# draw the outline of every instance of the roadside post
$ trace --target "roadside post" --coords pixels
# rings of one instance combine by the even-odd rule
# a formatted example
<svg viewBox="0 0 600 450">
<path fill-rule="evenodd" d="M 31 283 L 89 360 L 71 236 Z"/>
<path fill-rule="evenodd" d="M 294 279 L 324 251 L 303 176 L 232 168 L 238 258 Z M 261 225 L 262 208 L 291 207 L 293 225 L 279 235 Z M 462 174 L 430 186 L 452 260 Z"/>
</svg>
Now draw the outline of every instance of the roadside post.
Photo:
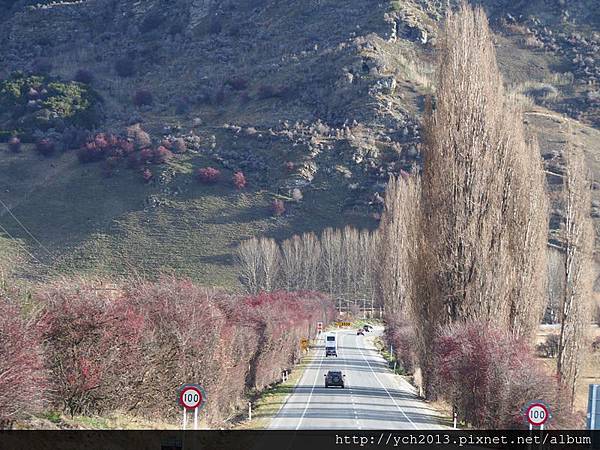
<svg viewBox="0 0 600 450">
<path fill-rule="evenodd" d="M 320 335 L 322 333 L 323 327 L 323 322 L 319 321 L 318 323 L 317 321 L 317 335 Z"/>
<path fill-rule="evenodd" d="M 453 404 L 452 408 L 453 424 L 453 429 L 457 430 L 457 409 L 455 405 Z"/>
<path fill-rule="evenodd" d="M 204 390 L 201 386 L 194 384 L 184 384 L 178 391 L 178 401 L 180 406 L 182 406 L 183 413 L 182 422 L 182 429 L 185 430 L 187 426 L 187 412 L 194 410 L 193 423 L 193 429 L 198 430 L 198 411 L 203 408 L 206 403 L 207 398 Z"/>
<path fill-rule="evenodd" d="M 588 402 L 587 423 L 587 428 L 590 430 L 600 430 L 600 384 L 589 384 L 589 398 Z"/>
<path fill-rule="evenodd" d="M 600 384 L 589 384 L 589 397 L 587 419 L 587 426 L 588 430 L 600 430 Z M 592 441 L 591 448 L 596 449 L 600 449 L 600 432 L 592 433 Z"/>
</svg>

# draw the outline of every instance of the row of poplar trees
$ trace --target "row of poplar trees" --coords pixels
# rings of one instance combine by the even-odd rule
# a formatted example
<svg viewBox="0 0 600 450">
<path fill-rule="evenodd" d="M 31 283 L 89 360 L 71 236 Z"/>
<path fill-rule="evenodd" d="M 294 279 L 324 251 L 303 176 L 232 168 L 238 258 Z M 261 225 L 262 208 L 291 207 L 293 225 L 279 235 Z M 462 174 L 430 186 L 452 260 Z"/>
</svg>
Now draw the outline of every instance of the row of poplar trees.
<svg viewBox="0 0 600 450">
<path fill-rule="evenodd" d="M 537 141 L 525 139 L 522 112 L 515 98 L 506 91 L 498 67 L 491 33 L 485 13 L 463 3 L 456 12 L 449 12 L 439 38 L 435 94 L 429 103 L 425 115 L 422 172 L 391 179 L 386 193 L 385 208 L 379 231 L 381 259 L 379 280 L 386 313 L 411 323 L 417 338 L 419 363 L 423 372 L 425 395 L 432 396 L 433 348 L 435 334 L 442 326 L 461 321 L 492 321 L 519 337 L 533 339 L 547 303 L 547 281 L 548 199 L 544 170 Z M 562 240 L 565 279 L 559 314 L 560 336 L 557 369 L 558 378 L 569 390 L 572 404 L 590 315 L 592 280 L 590 271 L 594 237 L 590 216 L 590 183 L 582 152 L 569 145 L 565 152 Z"/>
</svg>

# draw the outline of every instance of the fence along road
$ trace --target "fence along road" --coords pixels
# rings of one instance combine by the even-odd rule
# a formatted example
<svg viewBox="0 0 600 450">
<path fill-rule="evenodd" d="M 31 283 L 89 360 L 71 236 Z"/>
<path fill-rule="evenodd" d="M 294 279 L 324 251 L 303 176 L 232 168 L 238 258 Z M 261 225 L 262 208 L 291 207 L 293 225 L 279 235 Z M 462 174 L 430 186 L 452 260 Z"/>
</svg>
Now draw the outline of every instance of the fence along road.
<svg viewBox="0 0 600 450">
<path fill-rule="evenodd" d="M 417 396 L 415 389 L 408 383 L 392 373 L 386 362 L 377 351 L 372 343 L 374 335 L 381 335 L 383 328 L 376 328 L 363 336 L 356 336 L 356 330 L 341 330 L 337 332 L 338 348 L 338 357 L 325 357 L 324 342 L 320 340 L 312 359 L 305 370 L 294 390 L 276 416 L 271 421 L 269 429 L 299 430 L 336 429 L 438 429 L 445 428 L 439 415 Z M 341 370 L 346 376 L 344 389 L 336 387 L 324 388 L 324 374 L 329 370 Z"/>
</svg>

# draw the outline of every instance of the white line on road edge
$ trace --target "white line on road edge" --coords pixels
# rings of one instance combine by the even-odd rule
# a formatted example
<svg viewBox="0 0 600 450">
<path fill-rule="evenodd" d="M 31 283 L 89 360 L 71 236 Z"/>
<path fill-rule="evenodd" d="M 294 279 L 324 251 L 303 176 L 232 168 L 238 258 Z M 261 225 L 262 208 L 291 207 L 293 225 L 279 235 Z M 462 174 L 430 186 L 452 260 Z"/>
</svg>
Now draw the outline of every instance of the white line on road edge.
<svg viewBox="0 0 600 450">
<path fill-rule="evenodd" d="M 315 377 L 315 379 L 312 386 L 310 394 L 307 401 L 301 417 L 295 430 L 299 430 L 302 423 L 307 410 L 310 404 L 310 401 L 312 397 L 317 380 L 320 374 L 320 370 L 324 357 L 322 353 L 321 352 L 321 356 Z"/>
<path fill-rule="evenodd" d="M 365 356 L 363 352 L 361 347 L 359 347 L 358 342 L 358 338 L 355 338 L 356 342 L 356 345 L 375 378 L 393 402 L 398 409 L 406 418 L 415 429 L 419 429 L 415 424 L 399 406 L 396 401 L 385 386 L 381 381 L 372 367 L 368 360 Z"/>
</svg>

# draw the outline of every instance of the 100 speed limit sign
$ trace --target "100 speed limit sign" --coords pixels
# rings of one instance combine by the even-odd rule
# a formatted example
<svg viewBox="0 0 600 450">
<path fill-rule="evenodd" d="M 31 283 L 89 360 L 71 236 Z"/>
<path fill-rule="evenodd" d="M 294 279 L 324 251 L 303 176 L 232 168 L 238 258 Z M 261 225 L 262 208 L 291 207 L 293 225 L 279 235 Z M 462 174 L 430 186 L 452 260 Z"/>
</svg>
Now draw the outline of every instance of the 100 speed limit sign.
<svg viewBox="0 0 600 450">
<path fill-rule="evenodd" d="M 526 416 L 529 423 L 534 426 L 541 426 L 545 424 L 549 418 L 549 412 L 546 406 L 542 403 L 533 403 L 529 405 L 526 411 Z"/>
<path fill-rule="evenodd" d="M 183 387 L 180 392 L 179 398 L 179 402 L 185 409 L 192 410 L 198 408 L 204 404 L 205 398 L 201 388 L 197 386 L 192 385 L 188 385 Z"/>
</svg>

